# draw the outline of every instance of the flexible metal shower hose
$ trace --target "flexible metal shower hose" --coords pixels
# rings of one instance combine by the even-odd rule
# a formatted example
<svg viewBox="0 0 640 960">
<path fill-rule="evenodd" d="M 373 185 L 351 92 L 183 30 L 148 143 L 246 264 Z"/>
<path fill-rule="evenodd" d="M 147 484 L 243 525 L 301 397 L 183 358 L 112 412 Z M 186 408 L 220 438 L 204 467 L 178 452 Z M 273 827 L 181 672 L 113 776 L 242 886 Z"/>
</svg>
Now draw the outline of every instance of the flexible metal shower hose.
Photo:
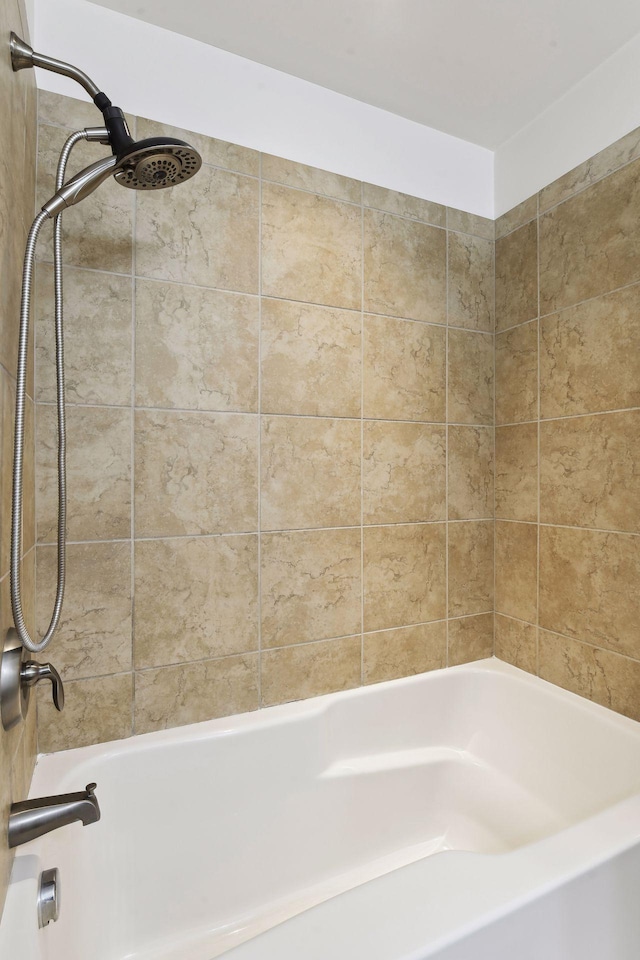
<svg viewBox="0 0 640 960">
<path fill-rule="evenodd" d="M 58 626 L 63 604 L 65 584 L 66 538 L 66 432 L 64 366 L 62 252 L 61 247 L 61 215 L 54 217 L 53 245 L 54 259 L 56 364 L 58 439 L 58 457 L 57 583 L 54 607 L 47 631 L 40 641 L 32 640 L 25 623 L 22 603 L 21 572 L 23 493 L 24 426 L 29 333 L 36 243 L 42 226 L 49 215 L 42 210 L 35 218 L 28 235 L 23 269 L 17 373 L 10 556 L 11 601 L 15 628 L 24 647 L 31 653 L 39 653 L 49 644 Z M 67 140 L 61 152 L 56 173 L 56 192 L 63 186 L 68 158 L 75 144 L 88 137 L 85 130 L 73 133 Z"/>
</svg>

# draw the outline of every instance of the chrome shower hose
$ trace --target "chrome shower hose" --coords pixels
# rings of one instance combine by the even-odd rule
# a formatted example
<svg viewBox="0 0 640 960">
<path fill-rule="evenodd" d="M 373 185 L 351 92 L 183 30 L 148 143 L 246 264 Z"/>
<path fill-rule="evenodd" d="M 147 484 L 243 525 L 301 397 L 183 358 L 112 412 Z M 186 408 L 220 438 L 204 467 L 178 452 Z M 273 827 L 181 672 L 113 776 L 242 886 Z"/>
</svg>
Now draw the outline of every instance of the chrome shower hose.
<svg viewBox="0 0 640 960">
<path fill-rule="evenodd" d="M 32 653 L 39 653 L 49 644 L 58 626 L 63 604 L 65 584 L 66 534 L 66 438 L 63 318 L 63 290 L 61 236 L 61 215 L 54 217 L 53 244 L 54 260 L 57 418 L 58 422 L 58 456 L 57 582 L 55 602 L 49 626 L 41 640 L 37 641 L 31 638 L 24 619 L 21 582 L 23 495 L 24 426 L 29 333 L 36 244 L 43 224 L 50 216 L 42 210 L 35 218 L 29 232 L 26 246 L 23 270 L 17 371 L 10 556 L 11 601 L 15 628 L 25 649 Z M 68 157 L 76 143 L 88 137 L 85 130 L 73 133 L 67 140 L 60 155 L 56 176 L 56 192 L 63 186 Z"/>
</svg>

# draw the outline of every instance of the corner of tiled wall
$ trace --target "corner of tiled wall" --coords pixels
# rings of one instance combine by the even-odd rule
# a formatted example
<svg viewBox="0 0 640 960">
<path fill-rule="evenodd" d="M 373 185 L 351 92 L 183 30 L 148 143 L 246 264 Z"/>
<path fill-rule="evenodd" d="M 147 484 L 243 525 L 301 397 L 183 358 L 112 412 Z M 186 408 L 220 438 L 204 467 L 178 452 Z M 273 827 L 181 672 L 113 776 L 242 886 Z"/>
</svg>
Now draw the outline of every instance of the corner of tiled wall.
<svg viewBox="0 0 640 960">
<path fill-rule="evenodd" d="M 67 680 L 68 706 L 61 718 L 42 700 L 39 747 L 48 751 L 247 710 L 483 657 L 493 652 L 493 222 L 340 176 L 136 118 L 137 136 L 167 132 L 190 139 L 203 155 L 204 166 L 194 181 L 147 197 L 109 184 L 65 216 L 69 430 L 69 586 L 62 627 L 51 653 Z M 38 610 L 47 610 L 54 576 L 53 393 L 50 309 L 42 296 L 36 330 L 38 423 Z M 55 155 L 69 130 L 90 121 L 91 105 L 43 93 L 40 111 L 39 191 L 48 192 Z M 50 265 L 39 263 L 40 290 L 50 285 Z M 84 144 L 77 165 L 94 156 Z"/>
<path fill-rule="evenodd" d="M 502 217 L 496 224 L 496 656 L 633 718 L 640 719 L 640 644 L 637 626 L 640 613 L 640 486 L 637 467 L 640 454 L 640 136 L 636 130 Z"/>
<path fill-rule="evenodd" d="M 8 55 L 0 58 L 0 184 L 0 256 L 2 283 L 0 302 L 0 501 L 2 511 L 0 521 L 0 638 L 2 642 L 12 622 L 9 586 L 9 542 L 11 506 L 13 435 L 21 271 L 27 232 L 32 220 L 34 208 L 37 111 L 35 81 L 31 72 L 13 73 Z M 11 803 L 24 798 L 29 788 L 36 755 L 36 708 L 33 700 L 27 720 L 7 733 L 0 727 L 0 903 L 1 916 L 13 857 L 5 841 L 7 819 Z M 25 618 L 31 630 L 34 626 L 35 527 L 34 520 L 34 430 L 33 365 L 31 361 L 27 390 L 24 475 L 23 588 Z M 7 38 L 11 29 L 27 37 L 26 17 L 23 6 L 15 0 L 1 0 L 0 5 L 0 36 Z"/>
</svg>

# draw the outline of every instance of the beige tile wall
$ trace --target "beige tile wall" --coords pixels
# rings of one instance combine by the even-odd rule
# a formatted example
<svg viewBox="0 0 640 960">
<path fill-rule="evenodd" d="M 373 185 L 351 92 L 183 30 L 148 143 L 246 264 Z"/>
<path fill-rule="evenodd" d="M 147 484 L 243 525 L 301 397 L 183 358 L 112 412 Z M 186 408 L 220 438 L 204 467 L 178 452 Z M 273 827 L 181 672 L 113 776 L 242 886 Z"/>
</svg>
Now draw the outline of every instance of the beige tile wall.
<svg viewBox="0 0 640 960">
<path fill-rule="evenodd" d="M 484 657 L 493 651 L 493 223 L 468 214 L 186 132 L 206 161 L 196 179 L 173 190 L 143 196 L 110 183 L 65 216 L 69 449 L 69 586 L 62 628 L 50 651 L 67 682 L 67 710 L 58 717 L 43 697 L 40 712 L 40 749 L 48 751 L 238 712 Z M 44 616 L 53 592 L 55 506 L 50 263 L 38 269 L 40 295 L 37 330 L 38 540 L 38 611 Z M 96 121 L 91 105 L 43 93 L 40 99 L 39 191 L 50 192 L 54 156 L 70 130 Z M 76 150 L 78 167 L 101 153 L 102 148 L 84 144 Z M 158 134 L 159 125 L 139 118 L 134 124 L 140 137 Z"/>
<path fill-rule="evenodd" d="M 542 677 L 640 720 L 640 479 L 640 145 L 640 134 L 637 130 L 502 217 L 496 224 L 496 655 Z"/>
<path fill-rule="evenodd" d="M 0 61 L 0 184 L 0 269 L 2 281 L 0 287 L 0 510 L 0 641 L 4 642 L 6 631 L 12 624 L 9 584 L 9 557 L 14 414 L 21 270 L 27 232 L 33 218 L 35 187 L 35 162 L 37 115 L 35 82 L 32 72 L 12 73 L 6 46 Z M 11 803 L 25 798 L 29 789 L 36 753 L 36 721 L 34 700 L 27 721 L 7 733 L 0 727 L 0 916 L 3 908 L 13 856 L 6 843 L 7 818 Z M 24 482 L 23 553 L 23 590 L 25 618 L 30 629 L 34 629 L 34 600 L 35 546 L 33 438 L 34 403 L 33 396 L 33 365 L 31 361 L 26 412 Z M 10 30 L 27 37 L 26 19 L 22 3 L 15 0 L 0 0 L 0 37 L 7 44 Z"/>
</svg>

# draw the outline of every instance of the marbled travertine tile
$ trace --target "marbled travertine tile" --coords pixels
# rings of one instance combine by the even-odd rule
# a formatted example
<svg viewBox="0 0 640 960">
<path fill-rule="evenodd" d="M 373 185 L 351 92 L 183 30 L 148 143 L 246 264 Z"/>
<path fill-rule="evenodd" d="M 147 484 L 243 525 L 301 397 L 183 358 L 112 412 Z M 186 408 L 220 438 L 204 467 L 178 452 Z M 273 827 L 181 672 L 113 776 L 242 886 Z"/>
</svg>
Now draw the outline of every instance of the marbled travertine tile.
<svg viewBox="0 0 640 960">
<path fill-rule="evenodd" d="M 448 233 L 448 321 L 450 325 L 490 332 L 494 332 L 495 318 L 494 274 L 494 241 L 455 233 Z"/>
<path fill-rule="evenodd" d="M 436 523 L 382 527 L 368 527 L 364 529 L 364 629 L 370 631 L 442 619 L 446 616 L 446 549 L 445 524 Z"/>
<path fill-rule="evenodd" d="M 258 654 L 249 654 L 163 667 L 135 672 L 135 733 L 138 734 L 256 710 L 258 706 Z"/>
<path fill-rule="evenodd" d="M 492 425 L 494 420 L 494 352 L 493 335 L 450 329 L 448 333 L 449 343 L 448 416 L 450 422 Z"/>
<path fill-rule="evenodd" d="M 539 194 L 540 212 L 544 212 L 552 206 L 565 200 L 574 194 L 620 168 L 640 156 L 640 128 L 637 128 L 542 189 Z"/>
<path fill-rule="evenodd" d="M 495 260 L 495 303 L 496 327 L 498 331 L 535 318 L 538 314 L 538 254 L 537 221 L 533 221 L 510 234 L 496 241 Z"/>
<path fill-rule="evenodd" d="M 263 534 L 261 541 L 261 577 L 262 647 L 272 647 L 357 634 L 361 629 L 361 536 L 359 528 Z"/>
<path fill-rule="evenodd" d="M 198 150 L 204 163 L 225 168 L 236 172 L 258 177 L 260 166 L 260 157 L 259 152 L 254 150 L 181 128 L 175 127 L 144 118 L 137 117 L 136 139 L 143 139 L 165 135 L 186 141 Z"/>
<path fill-rule="evenodd" d="M 355 636 L 281 648 L 264 652 L 261 658 L 261 679 L 262 701 L 264 706 L 317 696 L 358 686 L 361 679 L 361 636 Z"/>
<path fill-rule="evenodd" d="M 258 451 L 258 419 L 252 415 L 151 411 L 137 411 L 135 423 L 135 512 L 136 536 L 190 535 L 249 531 L 257 529 Z"/>
<path fill-rule="evenodd" d="M 555 527 L 540 527 L 540 625 L 545 628 L 598 645 L 640 660 L 640 637 L 637 630 L 640 617 L 640 537 L 623 534 Z"/>
<path fill-rule="evenodd" d="M 67 549 L 67 573 L 64 605 L 59 627 L 50 648 L 53 661 L 65 680 L 120 673 L 131 669 L 132 647 L 131 542 L 68 544 Z M 37 620 L 40 637 L 48 627 L 54 600 L 57 569 L 57 548 L 53 545 L 37 547 Z"/>
<path fill-rule="evenodd" d="M 449 601 L 449 616 L 460 616 L 483 613 L 493 609 L 494 533 L 494 525 L 493 520 L 453 523 L 449 525 L 448 595 Z"/>
<path fill-rule="evenodd" d="M 537 616 L 537 525 L 528 523 L 497 521 L 495 525 L 495 608 L 497 612 L 535 624 Z"/>
<path fill-rule="evenodd" d="M 289 301 L 263 299 L 261 320 L 262 412 L 319 416 L 359 417 L 361 406 L 361 315 L 355 312 Z"/>
<path fill-rule="evenodd" d="M 262 528 L 275 530 L 311 527 L 348 526 L 360 524 L 360 421 L 287 417 L 263 417 L 261 449 L 261 514 Z"/>
<path fill-rule="evenodd" d="M 141 406 L 248 412 L 257 412 L 258 396 L 258 370 L 259 302 L 255 297 L 163 282 L 136 280 L 136 403 Z"/>
<path fill-rule="evenodd" d="M 134 202 L 135 192 L 121 187 L 112 177 L 78 205 L 65 211 L 62 221 L 64 264 L 128 274 L 132 273 L 132 239 Z M 39 207 L 55 194 L 55 174 L 60 151 L 69 134 L 68 130 L 40 123 L 38 129 L 38 159 L 37 202 Z M 67 169 L 67 180 L 89 164 L 105 156 L 105 148 L 99 144 L 82 141 L 75 148 Z M 38 256 L 52 260 L 52 230 L 44 228 Z M 92 125 L 100 122 L 100 114 L 96 109 Z M 154 200 L 159 192 L 154 192 Z M 174 193 L 170 190 L 163 193 Z"/>
<path fill-rule="evenodd" d="M 496 379 L 496 424 L 505 424 L 537 419 L 538 413 L 538 321 L 533 321 L 496 335 L 495 375 Z"/>
<path fill-rule="evenodd" d="M 442 324 L 446 324 L 446 232 L 423 223 L 404 219 L 388 214 L 366 209 L 364 213 L 364 309 L 369 312 Z"/>
<path fill-rule="evenodd" d="M 540 657 L 539 674 L 542 678 L 636 720 L 640 720 L 640 662 L 557 635 L 541 629 L 539 633 Z"/>
<path fill-rule="evenodd" d="M 69 540 L 87 540 L 120 539 L 129 537 L 131 529 L 131 414 L 129 409 L 69 406 L 67 410 L 67 475 L 68 497 L 67 532 Z M 37 528 L 39 542 L 53 542 L 57 536 L 57 423 L 55 406 L 39 404 L 37 410 L 36 434 Z"/>
<path fill-rule="evenodd" d="M 640 201 L 640 161 L 635 161 L 540 217 L 540 293 L 541 313 L 546 314 L 613 290 L 639 279 L 640 221 L 636 214 Z"/>
<path fill-rule="evenodd" d="M 130 737 L 132 730 L 133 677 L 130 672 L 115 675 L 69 681 L 65 685 L 65 710 L 60 714 L 53 705 L 49 685 L 40 684 L 37 689 L 38 711 L 38 740 L 39 752 L 47 753 Z"/>
<path fill-rule="evenodd" d="M 267 181 L 271 181 L 291 187 L 302 189 L 318 194 L 358 204 L 361 202 L 361 182 L 344 176 L 321 169 L 268 154 L 262 154 L 262 178 Z"/>
<path fill-rule="evenodd" d="M 264 184 L 262 192 L 262 291 L 263 295 L 354 309 L 361 307 L 361 207 L 277 185 Z"/>
<path fill-rule="evenodd" d="M 540 442 L 541 474 L 541 518 L 543 522 L 640 532 L 640 477 L 637 468 L 640 457 L 640 410 L 542 422 Z"/>
<path fill-rule="evenodd" d="M 534 194 L 498 218 L 495 222 L 495 234 L 496 240 L 505 236 L 537 216 L 538 208 L 538 195 Z"/>
<path fill-rule="evenodd" d="M 448 432 L 448 503 L 449 519 L 455 520 L 468 519 L 485 519 L 494 516 L 494 428 L 481 426 L 462 426 L 450 425 Z"/>
<path fill-rule="evenodd" d="M 447 229 L 470 235 L 494 241 L 495 237 L 495 221 L 457 209 L 448 207 L 447 210 Z"/>
<path fill-rule="evenodd" d="M 444 422 L 446 407 L 446 330 L 442 328 L 413 321 L 366 315 L 364 319 L 364 349 L 363 396 L 364 416 L 368 418 Z"/>
<path fill-rule="evenodd" d="M 415 522 L 445 519 L 446 463 L 446 431 L 444 426 L 391 421 L 364 421 L 363 430 L 363 523 Z"/>
<path fill-rule="evenodd" d="M 66 399 L 68 403 L 126 405 L 131 402 L 132 307 L 132 283 L 130 278 L 76 268 L 64 268 L 64 334 Z M 56 385 L 53 266 L 42 262 L 36 266 L 35 332 L 37 377 L 36 397 L 39 401 L 56 402 Z"/>
<path fill-rule="evenodd" d="M 258 293 L 258 261 L 259 187 L 256 179 L 204 165 L 194 178 L 173 189 L 154 191 L 150 195 L 135 190 L 136 204 L 136 272 L 141 276 L 251 293 Z"/>
<path fill-rule="evenodd" d="M 363 202 L 365 206 L 400 216 L 426 222 L 443 228 L 446 223 L 446 208 L 439 204 L 372 184 L 363 183 Z"/>
<path fill-rule="evenodd" d="M 487 613 L 481 615 L 466 617 L 449 621 L 448 628 L 448 665 L 452 666 L 487 658 L 493 656 L 494 644 L 494 613 Z"/>
<path fill-rule="evenodd" d="M 372 633 L 363 635 L 363 683 L 368 684 L 404 677 L 446 667 L 446 622 L 439 621 Z"/>
<path fill-rule="evenodd" d="M 627 288 L 565 310 L 541 321 L 540 363 L 541 417 L 557 417 L 629 407 L 640 406 L 640 283 Z"/>
<path fill-rule="evenodd" d="M 509 426 L 497 427 L 495 433 L 495 503 L 496 517 L 509 520 L 538 521 L 538 423 L 534 422 Z"/>
<path fill-rule="evenodd" d="M 136 669 L 256 651 L 258 646 L 258 538 L 254 535 L 226 537 L 139 541 L 135 542 L 135 637 L 134 652 Z"/>
<path fill-rule="evenodd" d="M 500 659 L 528 672 L 533 674 L 537 674 L 537 635 L 538 629 L 535 625 L 495 614 L 495 656 Z"/>
</svg>

